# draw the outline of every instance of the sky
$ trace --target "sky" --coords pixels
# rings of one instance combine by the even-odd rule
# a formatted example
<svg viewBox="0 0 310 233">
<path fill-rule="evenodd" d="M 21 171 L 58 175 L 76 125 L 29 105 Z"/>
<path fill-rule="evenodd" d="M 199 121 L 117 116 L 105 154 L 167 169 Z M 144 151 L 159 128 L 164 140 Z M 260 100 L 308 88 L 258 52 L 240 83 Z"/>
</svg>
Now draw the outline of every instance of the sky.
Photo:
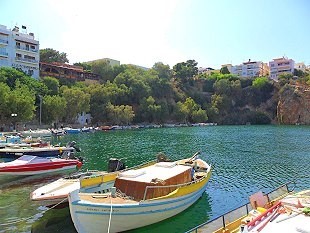
<svg viewBox="0 0 310 233">
<path fill-rule="evenodd" d="M 179 0 L 37 0 L 0 0 L 0 24 L 4 25 L 11 29 L 15 26 L 26 26 L 28 33 L 33 32 L 40 45 L 40 49 L 49 48 L 66 53 L 70 64 L 104 58 L 109 58 L 117 60 L 124 64 L 133 64 L 150 68 L 157 62 L 167 64 L 172 68 L 175 64 L 192 59 L 198 62 L 198 67 L 211 67 L 217 69 L 223 64 L 229 63 L 236 65 L 249 60 L 268 62 L 275 58 L 285 56 L 299 62 L 310 65 L 310 1 L 305 0 Z"/>
</svg>

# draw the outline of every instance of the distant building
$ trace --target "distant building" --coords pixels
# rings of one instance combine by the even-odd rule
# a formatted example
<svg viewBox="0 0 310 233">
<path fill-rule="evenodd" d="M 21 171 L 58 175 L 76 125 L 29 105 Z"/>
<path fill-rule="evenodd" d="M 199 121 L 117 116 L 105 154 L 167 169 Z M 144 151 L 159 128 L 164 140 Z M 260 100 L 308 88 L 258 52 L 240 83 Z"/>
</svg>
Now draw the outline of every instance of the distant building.
<svg viewBox="0 0 310 233">
<path fill-rule="evenodd" d="M 41 77 L 48 76 L 58 78 L 56 79 L 62 78 L 67 79 L 71 79 L 77 81 L 84 81 L 91 80 L 98 81 L 100 78 L 100 76 L 96 74 L 84 71 L 82 66 L 76 66 L 63 63 L 53 62 L 52 63 L 40 62 L 40 75 Z"/>
<path fill-rule="evenodd" d="M 231 73 L 237 75 L 241 77 L 250 78 L 268 75 L 269 69 L 267 64 L 260 61 L 251 61 L 250 58 L 248 62 L 245 62 L 239 65 L 232 66 L 231 69 Z"/>
<path fill-rule="evenodd" d="M 294 70 L 294 66 L 295 64 L 294 60 L 290 59 L 287 58 L 287 57 L 283 57 L 281 58 L 277 58 L 272 61 L 269 62 L 270 72 L 270 79 L 272 79 L 276 81 L 278 80 L 278 76 L 283 73 L 289 73 L 293 74 Z"/>
<path fill-rule="evenodd" d="M 298 63 L 295 63 L 294 68 L 302 71 L 305 72 L 307 68 L 305 64 L 302 62 Z"/>
<path fill-rule="evenodd" d="M 4 25 L 0 25 L 0 67 L 10 67 L 17 68 L 23 70 L 27 74 L 37 79 L 39 78 L 39 41 L 34 39 L 34 34 L 32 33 L 27 34 L 27 30 L 26 26 L 22 26 L 22 31 L 16 26 L 11 30 Z"/>
</svg>

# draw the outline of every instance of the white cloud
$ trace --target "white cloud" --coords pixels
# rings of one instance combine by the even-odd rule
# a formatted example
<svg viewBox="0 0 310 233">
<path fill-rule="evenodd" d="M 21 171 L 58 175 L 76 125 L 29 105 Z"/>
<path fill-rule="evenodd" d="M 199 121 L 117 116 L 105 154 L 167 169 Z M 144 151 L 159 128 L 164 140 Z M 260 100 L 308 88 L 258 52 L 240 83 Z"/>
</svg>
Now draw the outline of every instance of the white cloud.
<svg viewBox="0 0 310 233">
<path fill-rule="evenodd" d="M 179 51 L 174 50 L 173 45 L 169 44 L 168 34 L 171 29 L 173 16 L 177 6 L 177 1 L 166 1 L 162 0 L 154 1 L 145 1 L 141 0 L 125 1 L 120 0 L 112 1 L 93 0 L 93 1 L 70 0 L 64 1 L 59 0 L 50 2 L 51 7 L 62 19 L 63 25 L 59 25 L 59 28 L 65 30 L 61 35 L 63 52 L 67 52 L 70 62 L 85 61 L 107 57 L 114 59 L 120 60 L 122 64 L 127 63 L 131 63 L 143 66 L 150 67 L 156 62 L 161 61 L 166 64 L 173 65 L 184 57 Z"/>
</svg>

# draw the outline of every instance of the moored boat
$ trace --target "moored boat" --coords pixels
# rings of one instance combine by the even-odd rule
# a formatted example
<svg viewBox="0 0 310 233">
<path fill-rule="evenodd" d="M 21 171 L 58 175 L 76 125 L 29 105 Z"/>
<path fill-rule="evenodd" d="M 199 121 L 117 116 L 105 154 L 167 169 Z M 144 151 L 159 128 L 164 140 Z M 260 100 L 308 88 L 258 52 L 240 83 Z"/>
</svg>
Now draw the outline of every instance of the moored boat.
<svg viewBox="0 0 310 233">
<path fill-rule="evenodd" d="M 74 153 L 80 149 L 75 146 L 75 142 L 71 142 L 64 146 L 53 146 L 48 144 L 44 146 L 40 144 L 36 147 L 30 145 L 16 144 L 12 144 L 0 149 L 0 157 L 3 158 L 9 158 L 14 159 L 19 157 L 23 155 L 30 155 L 44 157 L 55 157 L 61 155 L 65 152 L 67 152 Z"/>
<path fill-rule="evenodd" d="M 288 232 L 309 232 L 310 220 L 310 190 L 305 190 L 298 192 L 289 191 L 288 183 L 267 194 L 260 192 L 254 194 L 249 197 L 250 202 L 245 205 L 232 210 L 225 214 L 195 228 L 186 233 L 201 232 L 224 233 L 247 233 L 254 232 L 252 233 L 263 232 L 269 233 Z"/>
<path fill-rule="evenodd" d="M 125 164 L 121 161 L 113 158 L 109 160 L 109 172 L 105 171 L 82 171 L 65 176 L 51 183 L 45 185 L 33 191 L 30 195 L 31 200 L 46 206 L 50 206 L 55 205 L 61 202 L 63 203 L 67 203 L 67 200 L 63 200 L 68 197 L 68 193 L 81 188 L 85 192 L 92 192 L 94 186 L 98 190 L 100 185 L 100 190 L 109 190 L 114 184 L 115 179 L 117 174 L 117 171 L 125 169 Z"/>
<path fill-rule="evenodd" d="M 76 159 L 51 158 L 40 157 L 29 155 L 24 155 L 19 158 L 10 162 L 4 162 L 0 163 L 0 177 L 23 176 L 36 175 L 41 174 L 45 174 L 53 172 L 57 172 L 67 170 L 73 170 L 78 169 L 82 166 L 82 162 L 80 160 Z"/>
<path fill-rule="evenodd" d="M 127 170 L 119 173 L 110 192 L 100 193 L 95 190 L 92 193 L 80 192 L 76 190 L 70 193 L 68 197 L 71 217 L 75 227 L 78 232 L 120 232 L 141 227 L 155 223 L 171 217 L 183 211 L 199 199 L 204 192 L 211 173 L 211 166 L 204 161 L 198 158 L 198 152 L 190 158 L 179 160 L 174 162 L 166 161 L 162 157 L 157 163 L 134 170 Z"/>
<path fill-rule="evenodd" d="M 77 189 L 81 189 L 80 183 L 80 179 L 87 177 L 94 179 L 97 177 L 101 177 L 105 186 L 102 187 L 102 189 L 108 189 L 112 187 L 114 183 L 116 177 L 116 173 L 112 175 L 106 175 L 110 173 L 103 171 L 88 171 L 84 172 L 80 172 L 63 177 L 55 181 L 45 185 L 33 191 L 30 195 L 30 199 L 41 205 L 47 206 L 51 206 L 56 205 L 59 203 L 67 203 L 67 198 L 69 193 Z M 85 185 L 81 187 L 86 191 L 92 187 L 91 185 L 89 186 Z"/>
</svg>

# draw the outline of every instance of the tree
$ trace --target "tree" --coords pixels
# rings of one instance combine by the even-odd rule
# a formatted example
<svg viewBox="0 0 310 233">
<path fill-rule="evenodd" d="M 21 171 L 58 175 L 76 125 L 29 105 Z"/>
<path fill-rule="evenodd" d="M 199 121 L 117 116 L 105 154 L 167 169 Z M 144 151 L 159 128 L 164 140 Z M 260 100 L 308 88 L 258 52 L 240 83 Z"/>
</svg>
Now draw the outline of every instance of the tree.
<svg viewBox="0 0 310 233">
<path fill-rule="evenodd" d="M 60 119 L 65 116 L 66 102 L 65 98 L 57 95 L 51 95 L 53 96 L 48 95 L 46 96 L 44 96 L 42 106 L 42 117 L 44 122 L 46 123 L 59 122 Z"/>
<path fill-rule="evenodd" d="M 57 79 L 53 77 L 47 77 L 49 76 L 42 78 L 41 82 L 45 84 L 47 86 L 48 90 L 48 94 L 51 95 L 58 95 L 59 93 L 59 84 L 60 86 L 58 79 Z"/>
<path fill-rule="evenodd" d="M 83 67 L 83 70 L 86 71 L 91 71 L 92 69 L 92 65 L 88 63 L 84 62 L 76 62 L 78 63 L 74 63 L 73 65 Z"/>
<path fill-rule="evenodd" d="M 0 82 L 4 82 L 5 83 L 11 88 L 15 88 L 15 81 L 22 78 L 26 76 L 27 75 L 23 72 L 19 70 L 13 68 L 7 67 L 1 67 L 0 70 Z"/>
<path fill-rule="evenodd" d="M 262 89 L 268 85 L 268 83 L 269 83 L 267 78 L 265 77 L 259 77 L 255 78 L 255 79 L 252 84 L 253 87 L 258 89 Z"/>
<path fill-rule="evenodd" d="M 181 119 L 185 120 L 186 123 L 202 121 L 206 121 L 208 118 L 205 110 L 202 110 L 200 106 L 190 97 L 188 97 L 185 101 L 184 103 L 178 102 L 176 111 L 177 115 Z"/>
<path fill-rule="evenodd" d="M 227 66 L 225 66 L 221 68 L 220 71 L 221 74 L 230 74 L 229 70 L 228 70 Z"/>
<path fill-rule="evenodd" d="M 154 64 L 152 68 L 154 70 L 157 72 L 159 78 L 161 79 L 170 80 L 172 73 L 172 72 L 169 65 L 165 65 L 161 62 L 158 62 Z"/>
<path fill-rule="evenodd" d="M 7 119 L 10 119 L 12 113 L 18 114 L 14 120 L 17 121 L 27 121 L 31 120 L 34 116 L 35 106 L 35 96 L 33 92 L 29 90 L 28 86 L 18 84 L 17 82 L 17 85 L 15 89 L 10 91 L 8 94 L 6 99 L 7 107 L 5 110 L 5 114 Z"/>
<path fill-rule="evenodd" d="M 282 87 L 283 86 L 286 84 L 288 84 L 293 77 L 294 76 L 290 73 L 282 73 L 281 75 L 280 73 L 278 77 L 279 83 Z"/>
<path fill-rule="evenodd" d="M 187 82 L 189 79 L 198 74 L 198 70 L 197 65 L 198 63 L 194 60 L 188 60 L 185 62 L 178 63 L 174 66 L 173 67 L 173 71 L 176 78 L 183 82 Z"/>
<path fill-rule="evenodd" d="M 60 52 L 51 48 L 48 48 L 44 49 L 40 49 L 40 62 L 45 62 L 49 63 L 53 62 L 68 63 L 69 63 L 69 61 L 67 57 L 67 54 L 63 52 Z"/>
<path fill-rule="evenodd" d="M 230 74 L 229 70 L 228 70 L 227 66 L 225 66 L 221 68 L 220 71 L 221 74 Z"/>
<path fill-rule="evenodd" d="M 86 93 L 79 89 L 71 88 L 63 88 L 62 91 L 62 95 L 65 99 L 67 103 L 66 110 L 65 109 L 66 114 L 65 114 L 67 122 L 74 122 L 78 114 L 78 113 L 87 112 L 90 110 L 90 94 Z"/>
<path fill-rule="evenodd" d="M 113 124 L 122 125 L 127 125 L 131 123 L 135 115 L 133 110 L 132 107 L 133 106 L 125 105 L 118 105 L 120 106 L 115 105 L 115 106 L 110 103 L 109 102 L 106 109 L 108 113 L 109 119 Z"/>
<path fill-rule="evenodd" d="M 91 63 L 91 71 L 96 74 L 98 74 L 101 78 L 103 82 L 109 81 L 107 80 L 113 81 L 114 77 L 113 68 L 110 64 L 109 60 L 103 59 L 104 60 L 99 60 L 92 62 Z"/>
<path fill-rule="evenodd" d="M 214 84 L 214 89 L 217 94 L 221 94 L 230 95 L 231 91 L 231 82 L 229 80 L 225 79 L 221 79 L 217 81 Z"/>
<path fill-rule="evenodd" d="M 9 114 L 9 112 L 7 112 L 9 103 L 8 103 L 7 99 L 10 92 L 10 87 L 5 83 L 0 82 L 0 122 L 4 122 L 6 121 Z"/>
<path fill-rule="evenodd" d="M 193 111 L 192 116 L 193 122 L 197 123 L 202 122 L 204 122 L 208 120 L 208 117 L 206 111 L 200 108 L 200 109 Z"/>
<path fill-rule="evenodd" d="M 158 122 L 160 121 L 161 111 L 161 105 L 159 105 L 155 104 L 155 99 L 151 96 L 147 97 L 149 98 L 144 98 L 140 106 L 140 110 L 144 119 L 149 122 L 154 122 L 152 121 Z"/>
</svg>

